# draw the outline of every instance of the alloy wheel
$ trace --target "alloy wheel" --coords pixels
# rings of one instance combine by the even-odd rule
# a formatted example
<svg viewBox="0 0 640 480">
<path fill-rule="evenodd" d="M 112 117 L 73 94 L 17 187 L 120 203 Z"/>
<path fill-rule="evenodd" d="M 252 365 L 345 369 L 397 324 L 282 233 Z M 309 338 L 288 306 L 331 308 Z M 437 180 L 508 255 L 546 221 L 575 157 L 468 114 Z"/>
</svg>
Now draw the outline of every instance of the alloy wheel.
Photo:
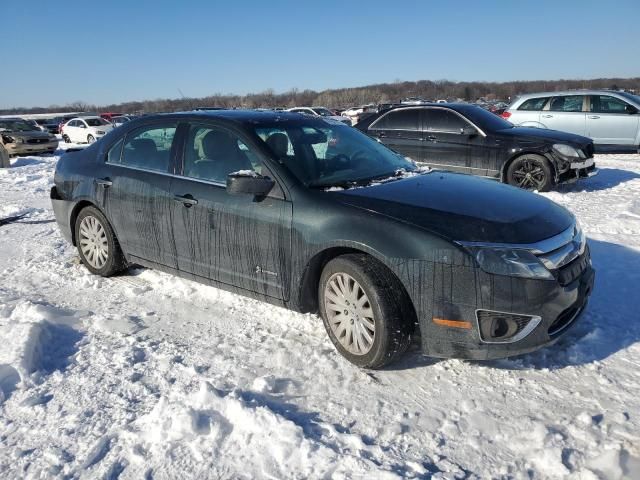
<svg viewBox="0 0 640 480">
<path fill-rule="evenodd" d="M 537 162 L 525 159 L 521 163 L 517 169 L 513 171 L 513 177 L 517 185 L 522 188 L 536 190 L 540 190 L 546 185 L 546 174 L 542 168 Z"/>
<path fill-rule="evenodd" d="M 324 299 L 325 309 L 329 325 L 338 342 L 350 353 L 356 355 L 365 355 L 371 350 L 375 336 L 375 327 L 374 314 L 368 297 L 359 283 L 352 277 L 345 273 L 335 273 L 328 279 L 324 293 Z"/>
<path fill-rule="evenodd" d="M 109 255 L 109 249 L 106 231 L 98 219 L 93 216 L 89 215 L 82 219 L 79 229 L 79 240 L 80 248 L 87 262 L 94 268 L 98 270 L 102 269 L 108 261 Z"/>
</svg>

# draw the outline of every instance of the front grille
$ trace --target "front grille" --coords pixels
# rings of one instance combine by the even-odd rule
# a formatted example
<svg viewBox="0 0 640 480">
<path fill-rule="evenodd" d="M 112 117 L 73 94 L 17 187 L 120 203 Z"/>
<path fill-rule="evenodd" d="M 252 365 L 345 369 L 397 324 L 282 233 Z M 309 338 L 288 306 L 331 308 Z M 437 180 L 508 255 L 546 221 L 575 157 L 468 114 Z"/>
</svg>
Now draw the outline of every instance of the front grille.
<svg viewBox="0 0 640 480">
<path fill-rule="evenodd" d="M 589 264 L 590 256 L 588 247 L 586 247 L 584 253 L 566 265 L 558 269 L 554 272 L 559 283 L 563 286 L 568 285 L 580 277 Z"/>
<path fill-rule="evenodd" d="M 41 138 L 36 138 L 34 139 L 28 139 L 27 142 L 29 144 L 39 144 L 48 143 L 49 141 L 49 139 Z"/>
</svg>

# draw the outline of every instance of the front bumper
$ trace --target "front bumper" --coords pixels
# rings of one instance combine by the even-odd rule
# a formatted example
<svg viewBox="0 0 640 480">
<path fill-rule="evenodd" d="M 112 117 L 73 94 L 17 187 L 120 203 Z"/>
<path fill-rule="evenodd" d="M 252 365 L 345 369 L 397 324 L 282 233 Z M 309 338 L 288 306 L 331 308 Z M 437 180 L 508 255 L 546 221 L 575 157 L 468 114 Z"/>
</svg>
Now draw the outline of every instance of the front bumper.
<svg viewBox="0 0 640 480">
<path fill-rule="evenodd" d="M 52 152 L 56 150 L 59 144 L 58 140 L 45 143 L 33 144 L 23 143 L 19 144 L 13 143 L 5 144 L 5 148 L 8 150 L 9 155 L 14 156 Z"/>
<path fill-rule="evenodd" d="M 423 351 L 427 356 L 481 360 L 499 359 L 528 353 L 554 343 L 575 324 L 584 311 L 593 288 L 595 274 L 587 251 L 566 268 L 574 268 L 573 280 L 563 285 L 560 276 L 555 280 L 536 280 L 487 274 L 479 270 L 457 268 L 446 296 L 436 293 L 431 310 L 418 309 Z M 537 322 L 533 328 L 520 338 L 495 342 L 482 338 L 478 311 L 510 313 L 519 316 L 531 317 Z M 459 328 L 453 323 L 444 324 L 438 319 L 450 319 L 458 322 Z M 446 276 L 436 275 L 441 277 L 447 283 Z M 464 289 L 456 291 L 460 286 Z"/>
<path fill-rule="evenodd" d="M 566 184 L 573 183 L 581 179 L 591 177 L 597 175 L 599 172 L 596 166 L 593 158 L 589 158 L 581 162 L 573 162 L 569 164 L 569 169 L 562 173 L 558 176 L 557 183 Z"/>
</svg>

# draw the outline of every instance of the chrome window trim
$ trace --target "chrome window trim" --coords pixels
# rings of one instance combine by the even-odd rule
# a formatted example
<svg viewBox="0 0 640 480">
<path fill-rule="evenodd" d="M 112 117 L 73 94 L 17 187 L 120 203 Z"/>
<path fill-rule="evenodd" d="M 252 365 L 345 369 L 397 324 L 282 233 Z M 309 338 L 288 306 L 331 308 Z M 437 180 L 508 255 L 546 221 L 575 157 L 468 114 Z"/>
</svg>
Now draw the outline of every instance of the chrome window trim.
<svg viewBox="0 0 640 480">
<path fill-rule="evenodd" d="M 151 173 L 166 176 L 173 178 L 183 179 L 195 181 L 211 185 L 218 186 L 226 188 L 226 183 L 218 182 L 181 175 L 178 175 L 158 170 L 154 170 L 137 167 L 106 161 L 105 164 L 109 165 L 146 173 Z"/>
<path fill-rule="evenodd" d="M 456 243 L 464 247 L 484 247 L 503 248 L 522 249 L 527 250 L 536 255 L 542 255 L 550 253 L 561 248 L 567 244 L 571 243 L 576 234 L 576 223 L 574 222 L 571 226 L 559 234 L 554 236 L 537 242 L 526 244 L 500 243 L 476 242 L 456 241 Z"/>
<path fill-rule="evenodd" d="M 493 310 L 484 308 L 475 309 L 476 326 L 478 330 L 478 335 L 481 343 L 490 344 L 509 344 L 517 342 L 525 338 L 535 330 L 542 321 L 542 317 L 536 315 L 513 313 L 515 312 L 506 312 Z M 499 314 L 523 316 L 532 318 L 531 319 L 526 327 L 513 337 L 503 341 L 496 341 L 484 340 L 481 333 L 478 315 L 479 310 L 480 311 L 494 312 Z"/>
<path fill-rule="evenodd" d="M 455 135 L 460 133 L 453 131 L 431 130 L 427 130 L 423 128 L 418 128 L 417 130 L 409 129 L 385 128 L 374 128 L 375 125 L 383 118 L 395 111 L 402 110 L 440 110 L 453 113 L 460 117 L 461 119 L 475 128 L 483 137 L 487 137 L 485 132 L 473 122 L 459 112 L 450 108 L 435 106 L 417 106 L 413 107 L 405 107 L 393 109 L 390 110 L 376 120 L 369 126 L 368 130 L 379 130 L 402 131 L 417 131 L 423 133 L 434 133 L 453 134 Z"/>
</svg>

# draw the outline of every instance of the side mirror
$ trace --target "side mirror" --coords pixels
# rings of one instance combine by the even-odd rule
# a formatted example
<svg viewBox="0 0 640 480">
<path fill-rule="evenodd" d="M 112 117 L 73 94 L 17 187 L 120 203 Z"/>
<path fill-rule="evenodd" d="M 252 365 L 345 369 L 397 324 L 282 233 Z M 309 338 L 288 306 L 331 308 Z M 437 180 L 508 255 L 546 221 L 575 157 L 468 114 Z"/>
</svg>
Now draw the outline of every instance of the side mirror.
<svg viewBox="0 0 640 480">
<path fill-rule="evenodd" d="M 469 125 L 460 129 L 460 134 L 462 135 L 469 136 L 473 136 L 478 134 L 477 130 L 473 126 Z"/>
<path fill-rule="evenodd" d="M 626 105 L 625 108 L 626 113 L 630 114 L 634 114 L 638 113 L 638 109 L 634 106 L 630 105 Z"/>
<path fill-rule="evenodd" d="M 252 171 L 240 171 L 232 173 L 227 176 L 227 180 L 226 189 L 229 194 L 234 195 L 243 195 L 241 194 L 252 195 L 255 197 L 265 197 L 273 188 L 275 184 L 275 181 L 265 176 L 261 176 Z"/>
</svg>

